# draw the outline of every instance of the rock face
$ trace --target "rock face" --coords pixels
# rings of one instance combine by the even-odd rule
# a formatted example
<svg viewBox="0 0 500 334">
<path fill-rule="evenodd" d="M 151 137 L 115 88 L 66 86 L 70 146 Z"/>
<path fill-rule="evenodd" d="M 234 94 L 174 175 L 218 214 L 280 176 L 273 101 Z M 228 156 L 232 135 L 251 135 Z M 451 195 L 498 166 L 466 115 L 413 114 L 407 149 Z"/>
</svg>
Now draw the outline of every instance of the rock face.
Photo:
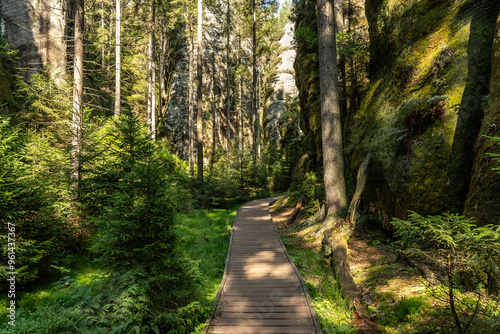
<svg viewBox="0 0 500 334">
<path fill-rule="evenodd" d="M 2 0 L 1 5 L 1 13 L 4 26 L 3 32 L 13 49 L 19 50 L 19 55 L 22 67 L 33 70 L 42 67 L 48 69 L 50 76 L 57 81 L 61 80 L 65 72 L 66 64 L 66 46 L 65 35 L 67 23 L 68 7 L 67 0 Z"/>
<path fill-rule="evenodd" d="M 293 65 L 296 57 L 295 42 L 295 27 L 293 23 L 289 21 L 283 29 L 284 34 L 280 40 L 280 46 L 283 51 L 280 54 L 281 62 L 277 69 L 277 74 L 273 82 L 272 87 L 273 91 L 268 101 L 264 110 L 264 135 L 268 141 L 273 141 L 279 146 L 281 139 L 281 132 L 279 120 L 282 115 L 289 111 L 291 103 L 298 95 L 298 91 L 295 82 Z"/>
<path fill-rule="evenodd" d="M 493 161 L 487 154 L 492 153 L 500 154 L 500 145 L 484 136 L 495 137 L 500 137 L 500 15 L 497 21 L 494 43 L 493 45 L 492 68 L 489 101 L 485 100 L 488 104 L 485 110 L 484 116 L 479 134 L 475 146 L 475 158 L 473 174 L 471 180 L 470 187 L 464 211 L 465 215 L 476 217 L 480 222 L 487 223 L 500 223 L 500 173 L 491 169 L 500 167 L 498 163 Z"/>
<path fill-rule="evenodd" d="M 488 94 L 489 83 L 483 79 L 490 76 L 493 34 L 500 7 L 499 2 L 488 2 L 471 6 L 469 1 L 410 1 L 397 6 L 395 1 L 367 1 L 367 12 L 370 25 L 371 57 L 371 82 L 362 101 L 361 107 L 357 114 L 349 116 L 353 126 L 345 135 L 347 158 L 353 171 L 357 170 L 367 152 L 374 154 L 370 184 L 364 198 L 377 219 L 386 227 L 391 217 L 405 217 L 409 209 L 425 215 L 441 213 L 447 211 L 462 213 L 468 193 L 474 159 L 474 144 L 480 128 L 484 110 L 483 97 Z M 499 223 L 496 219 L 488 220 L 484 214 L 479 223 Z M 495 200 L 500 200 L 498 191 Z"/>
<path fill-rule="evenodd" d="M 483 134 L 498 136 L 499 112 L 498 63 L 498 26 L 495 36 L 495 29 L 500 9 L 499 1 L 473 2 L 465 0 L 411 0 L 403 2 L 394 0 L 366 0 L 366 9 L 370 41 L 370 82 L 363 95 L 359 107 L 353 111 L 350 107 L 344 130 L 344 142 L 346 161 L 354 176 L 367 153 L 372 153 L 373 158 L 363 200 L 364 206 L 383 227 L 390 228 L 389 222 L 392 217 L 404 218 L 409 210 L 425 215 L 452 211 L 477 217 L 479 224 L 500 223 L 500 182 L 497 173 L 490 170 L 494 165 L 485 152 L 499 152 L 497 145 L 484 138 Z M 303 123 L 309 146 L 316 145 L 315 153 L 319 155 L 318 142 L 319 109 L 317 77 L 318 73 L 315 61 L 313 39 L 317 34 L 315 25 L 314 0 L 300 0 L 298 6 L 297 37 L 298 55 L 295 63 Z M 492 74 L 491 92 L 489 79 Z"/>
<path fill-rule="evenodd" d="M 166 130 L 168 140 L 174 153 L 181 158 L 187 160 L 189 139 L 188 128 L 188 98 L 189 76 L 189 55 L 186 51 L 187 48 L 184 48 L 182 54 L 183 55 L 180 61 L 176 65 L 172 80 L 172 84 L 170 88 L 170 97 L 168 106 L 163 120 L 163 124 Z M 196 109 L 196 104 L 194 104 L 194 108 Z"/>
<path fill-rule="evenodd" d="M 322 150 L 320 102 L 319 97 L 319 66 L 317 54 L 318 45 L 317 40 L 318 35 L 317 31 L 316 0 L 302 0 L 296 3 L 296 13 L 297 17 L 296 22 L 295 29 L 297 48 L 297 55 L 294 64 L 295 76 L 296 84 L 299 90 L 300 122 L 301 129 L 304 133 L 304 147 L 308 148 L 304 155 L 300 159 L 301 164 L 296 164 L 303 166 L 306 171 L 319 170 L 322 162 Z"/>
</svg>

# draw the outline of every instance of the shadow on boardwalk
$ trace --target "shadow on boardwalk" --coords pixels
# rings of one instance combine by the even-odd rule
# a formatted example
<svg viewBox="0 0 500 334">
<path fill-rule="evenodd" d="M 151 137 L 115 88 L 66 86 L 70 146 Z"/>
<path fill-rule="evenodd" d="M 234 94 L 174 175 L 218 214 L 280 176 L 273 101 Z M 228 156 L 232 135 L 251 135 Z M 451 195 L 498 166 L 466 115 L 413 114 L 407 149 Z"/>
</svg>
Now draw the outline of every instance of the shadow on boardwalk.
<svg viewBox="0 0 500 334">
<path fill-rule="evenodd" d="M 269 204 L 276 198 L 271 198 L 249 202 L 242 207 L 237 215 L 234 223 L 225 271 L 224 278 L 218 293 L 219 302 L 215 316 L 211 319 L 208 333 L 322 333 L 320 328 L 305 285 L 297 270 L 293 264 L 276 231 L 268 210 Z"/>
</svg>

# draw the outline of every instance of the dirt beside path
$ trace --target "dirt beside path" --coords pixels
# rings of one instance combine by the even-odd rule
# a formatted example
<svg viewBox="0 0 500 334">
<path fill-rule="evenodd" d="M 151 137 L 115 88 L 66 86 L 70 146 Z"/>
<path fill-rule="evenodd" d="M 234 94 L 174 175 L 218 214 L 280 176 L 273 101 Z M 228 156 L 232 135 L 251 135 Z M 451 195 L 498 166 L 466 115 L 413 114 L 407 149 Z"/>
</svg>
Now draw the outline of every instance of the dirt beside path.
<svg viewBox="0 0 500 334">
<path fill-rule="evenodd" d="M 349 244 L 349 261 L 352 273 L 356 283 L 362 292 L 363 301 L 372 320 L 378 324 L 383 333 L 432 333 L 437 331 L 441 333 L 449 333 L 453 331 L 448 317 L 442 315 L 446 304 L 431 297 L 418 270 L 410 266 L 399 254 L 390 236 L 365 223 L 361 222 L 357 226 L 354 234 Z M 305 219 L 303 209 L 290 225 L 286 225 L 287 219 L 292 212 L 296 203 L 292 203 L 287 198 L 274 204 L 271 208 L 271 214 L 278 231 L 282 237 L 287 239 L 287 247 L 302 249 L 310 249 L 320 253 L 321 243 L 310 236 L 315 227 L 310 227 L 301 231 L 296 227 Z M 314 286 L 319 283 L 315 277 L 302 274 L 305 281 Z M 329 264 L 329 260 L 324 258 L 325 262 Z"/>
</svg>

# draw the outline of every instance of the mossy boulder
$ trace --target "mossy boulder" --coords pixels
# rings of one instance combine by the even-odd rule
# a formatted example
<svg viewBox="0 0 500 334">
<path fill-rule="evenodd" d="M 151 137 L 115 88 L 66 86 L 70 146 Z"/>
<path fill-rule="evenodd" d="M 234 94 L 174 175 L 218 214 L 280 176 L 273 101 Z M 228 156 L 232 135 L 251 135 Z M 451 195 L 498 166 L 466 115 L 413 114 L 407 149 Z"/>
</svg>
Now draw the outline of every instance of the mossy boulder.
<svg viewBox="0 0 500 334">
<path fill-rule="evenodd" d="M 345 137 L 346 159 L 351 170 L 355 173 L 367 152 L 373 153 L 373 162 L 364 198 L 364 205 L 385 228 L 393 216 L 404 218 L 410 209 L 424 215 L 449 211 L 462 212 L 466 198 L 473 164 L 475 138 L 480 129 L 483 110 L 482 104 L 472 106 L 471 101 L 486 94 L 488 85 L 484 86 L 480 79 L 489 76 L 493 34 L 500 3 L 489 2 L 475 5 L 475 1 L 458 1 L 416 0 L 403 2 L 392 0 L 368 0 L 366 11 L 370 27 L 371 58 L 370 83 L 365 92 L 358 113 L 349 116 Z M 491 192 L 489 201 L 500 202 L 500 192 Z"/>
<path fill-rule="evenodd" d="M 300 121 L 301 130 L 305 133 L 304 144 L 309 148 L 308 152 L 309 158 L 306 162 L 311 164 L 307 169 L 317 170 L 321 166 L 322 158 L 321 120 L 319 82 L 318 40 L 316 8 L 316 0 L 302 0 L 297 3 L 295 11 L 296 15 L 295 37 L 297 45 L 297 53 L 294 64 L 295 77 L 296 85 L 299 91 Z"/>
<path fill-rule="evenodd" d="M 486 104 L 484 116 L 479 134 L 475 147 L 475 161 L 473 174 L 471 180 L 470 187 L 464 211 L 467 216 L 475 216 L 479 223 L 489 223 L 496 224 L 500 223 L 500 174 L 492 169 L 499 166 L 486 153 L 493 153 L 500 154 L 500 145 L 487 137 L 500 137 L 500 17 L 498 17 L 493 48 L 492 71 L 491 78 L 490 95 L 482 102 Z"/>
</svg>

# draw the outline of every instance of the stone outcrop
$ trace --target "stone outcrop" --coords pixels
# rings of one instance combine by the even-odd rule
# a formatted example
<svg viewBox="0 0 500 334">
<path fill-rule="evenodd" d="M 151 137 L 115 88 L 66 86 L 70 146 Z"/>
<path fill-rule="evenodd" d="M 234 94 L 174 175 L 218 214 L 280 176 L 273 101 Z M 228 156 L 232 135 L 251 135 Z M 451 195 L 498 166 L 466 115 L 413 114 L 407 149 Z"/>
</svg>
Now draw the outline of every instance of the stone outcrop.
<svg viewBox="0 0 500 334">
<path fill-rule="evenodd" d="M 172 150 L 175 154 L 183 159 L 187 160 L 189 139 L 188 130 L 188 102 L 189 68 L 189 55 L 186 48 L 181 50 L 182 56 L 176 65 L 171 83 L 169 101 L 168 106 L 163 119 L 163 125 Z"/>
<path fill-rule="evenodd" d="M 500 184 L 497 172 L 490 169 L 495 166 L 486 152 L 499 152 L 499 147 L 481 135 L 498 136 L 498 34 L 498 27 L 495 35 L 497 39 L 493 45 L 496 24 L 500 9 L 500 1 L 473 2 L 464 0 L 413 0 L 402 2 L 391 0 L 367 0 L 365 11 L 369 25 L 370 49 L 370 82 L 363 94 L 358 108 L 352 112 L 351 107 L 345 124 L 344 143 L 347 164 L 354 176 L 368 152 L 373 156 L 367 185 L 363 197 L 363 207 L 387 229 L 392 217 L 404 218 L 411 210 L 423 215 L 452 211 L 476 217 L 479 224 L 499 223 Z M 313 161 L 320 162 L 319 131 L 319 99 L 318 72 L 315 54 L 314 38 L 317 34 L 315 24 L 315 1 L 301 0 L 297 6 L 297 31 L 298 55 L 295 64 L 301 109 L 301 118 L 307 146 L 315 148 Z"/>
<path fill-rule="evenodd" d="M 1 13 L 4 26 L 4 35 L 13 49 L 19 50 L 20 63 L 23 68 L 31 70 L 37 69 L 42 67 L 48 70 L 49 75 L 57 82 L 61 80 L 65 72 L 67 59 L 66 41 L 65 37 L 67 26 L 68 8 L 68 4 L 67 0 L 2 0 L 1 5 Z"/>
<path fill-rule="evenodd" d="M 474 168 L 464 212 L 468 216 L 474 216 L 479 222 L 486 223 L 500 223 L 500 171 L 492 169 L 500 167 L 499 163 L 492 160 L 488 153 L 500 154 L 500 145 L 487 137 L 500 137 L 500 15 L 497 21 L 493 50 L 491 80 L 489 97 L 484 101 L 487 105 L 484 116 L 475 147 L 475 155 Z"/>
<path fill-rule="evenodd" d="M 279 42 L 282 51 L 279 56 L 281 60 L 277 69 L 277 74 L 272 84 L 272 93 L 268 100 L 264 110 L 264 120 L 263 125 L 265 138 L 269 141 L 273 141 L 279 145 L 281 140 L 281 131 L 279 121 L 280 117 L 289 111 L 292 101 L 298 96 L 298 92 L 295 81 L 293 65 L 296 57 L 295 42 L 295 24 L 289 21 L 283 29 L 283 35 Z"/>
</svg>

